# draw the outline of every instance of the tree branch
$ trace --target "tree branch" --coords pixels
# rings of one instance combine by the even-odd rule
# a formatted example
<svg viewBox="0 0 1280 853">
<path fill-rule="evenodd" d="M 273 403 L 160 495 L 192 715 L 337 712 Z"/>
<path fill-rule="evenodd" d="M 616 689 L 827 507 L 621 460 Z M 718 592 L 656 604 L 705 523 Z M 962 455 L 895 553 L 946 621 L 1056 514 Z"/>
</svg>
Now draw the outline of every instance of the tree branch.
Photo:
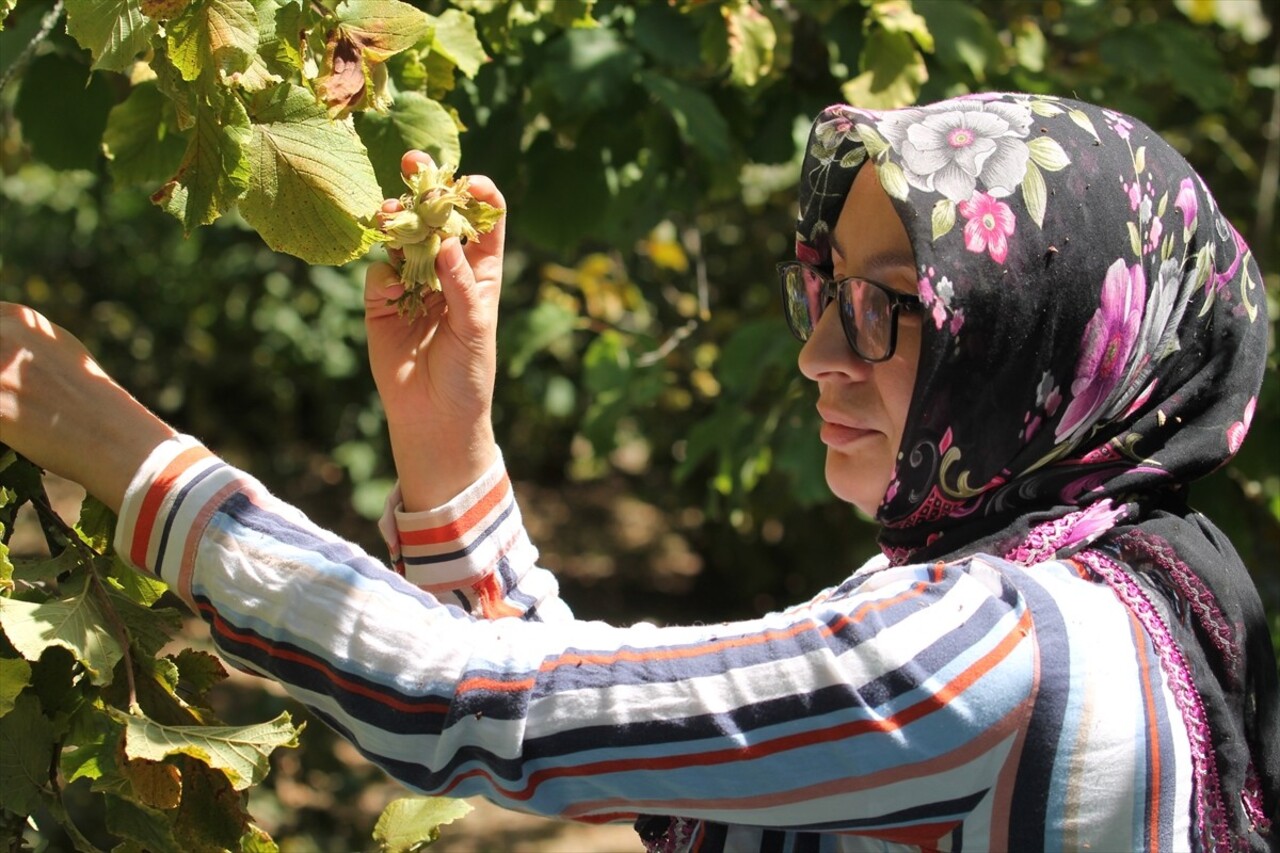
<svg viewBox="0 0 1280 853">
<path fill-rule="evenodd" d="M 0 93 L 4 90 L 12 79 L 29 63 L 38 47 L 51 33 L 62 15 L 64 7 L 64 0 L 57 0 L 53 7 L 46 13 L 39 28 L 30 41 L 0 78 Z"/>
</svg>

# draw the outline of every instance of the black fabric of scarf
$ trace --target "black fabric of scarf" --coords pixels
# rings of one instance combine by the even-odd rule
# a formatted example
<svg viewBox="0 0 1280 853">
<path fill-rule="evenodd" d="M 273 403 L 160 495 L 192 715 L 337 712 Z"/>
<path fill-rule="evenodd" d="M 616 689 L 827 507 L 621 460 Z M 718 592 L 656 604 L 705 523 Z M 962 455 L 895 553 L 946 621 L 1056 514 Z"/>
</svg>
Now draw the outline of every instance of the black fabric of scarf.
<svg viewBox="0 0 1280 853">
<path fill-rule="evenodd" d="M 1045 96 L 986 94 L 882 113 L 836 104 L 814 123 L 802 172 L 796 252 L 800 260 L 831 269 L 830 234 L 857 171 L 870 158 L 912 241 L 926 310 L 918 375 L 893 481 L 877 514 L 883 551 L 897 564 L 985 552 L 1002 555 L 1018 545 L 1035 525 L 1105 501 L 1119 510 L 1114 526 L 1094 545 L 1111 550 L 1164 594 L 1174 636 L 1186 657 L 1209 722 L 1233 845 L 1266 849 L 1280 837 L 1280 688 L 1262 604 L 1239 555 L 1219 529 L 1187 506 L 1188 484 L 1224 465 L 1237 451 L 1251 421 L 1265 367 L 1268 318 L 1262 278 L 1247 246 L 1221 213 L 1206 186 L 1176 150 L 1136 119 L 1088 104 Z M 1240 801 L 1252 764 L 1272 828 L 1258 831 Z"/>
</svg>

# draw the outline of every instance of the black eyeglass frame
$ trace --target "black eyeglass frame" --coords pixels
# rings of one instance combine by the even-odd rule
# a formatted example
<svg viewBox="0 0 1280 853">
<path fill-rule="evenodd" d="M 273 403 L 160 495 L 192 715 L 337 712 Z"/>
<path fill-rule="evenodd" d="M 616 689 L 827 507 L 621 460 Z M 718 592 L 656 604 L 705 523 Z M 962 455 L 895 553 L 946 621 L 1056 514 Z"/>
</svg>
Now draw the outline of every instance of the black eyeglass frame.
<svg viewBox="0 0 1280 853">
<path fill-rule="evenodd" d="M 846 339 L 852 351 L 861 359 L 869 363 L 879 363 L 891 359 L 896 349 L 899 312 L 914 313 L 922 311 L 923 303 L 920 297 L 896 291 L 879 282 L 859 276 L 849 276 L 836 279 L 817 267 L 800 261 L 785 261 L 777 264 L 780 291 L 783 302 L 783 311 L 789 331 L 801 342 L 807 342 L 809 335 L 803 333 L 793 322 L 789 305 L 787 281 L 788 275 L 797 270 L 815 275 L 822 282 L 820 312 L 834 300 L 845 301 L 852 289 L 841 287 L 848 281 L 858 281 L 875 288 L 884 294 L 889 304 L 889 337 L 885 354 L 875 358 L 868 357 L 859 348 L 856 342 L 858 336 L 852 306 L 838 305 L 838 312 Z"/>
</svg>

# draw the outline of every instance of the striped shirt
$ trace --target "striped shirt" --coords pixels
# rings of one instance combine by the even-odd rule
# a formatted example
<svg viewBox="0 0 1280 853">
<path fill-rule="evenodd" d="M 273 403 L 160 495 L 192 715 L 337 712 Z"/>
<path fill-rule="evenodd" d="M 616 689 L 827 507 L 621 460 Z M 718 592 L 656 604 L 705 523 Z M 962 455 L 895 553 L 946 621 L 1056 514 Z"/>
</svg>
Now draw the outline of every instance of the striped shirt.
<svg viewBox="0 0 1280 853">
<path fill-rule="evenodd" d="M 747 621 L 682 627 L 616 626 L 574 619 L 530 543 L 501 460 L 456 499 L 428 513 L 390 513 L 383 523 L 395 570 L 322 528 L 187 437 L 157 447 L 125 494 L 116 546 L 134 565 L 158 574 L 209 623 L 219 652 L 235 666 L 276 680 L 389 774 L 417 792 L 456 797 L 483 796 L 509 808 L 586 822 L 629 821 L 641 815 L 680 816 L 654 845 L 663 849 L 788 851 L 1093 849 L 1098 851 L 1192 849 L 1192 766 L 1188 733 L 1147 632 L 1110 589 L 1079 564 L 1053 561 L 1023 567 L 988 555 L 932 565 L 890 567 L 879 557 L 805 604 Z"/>
</svg>

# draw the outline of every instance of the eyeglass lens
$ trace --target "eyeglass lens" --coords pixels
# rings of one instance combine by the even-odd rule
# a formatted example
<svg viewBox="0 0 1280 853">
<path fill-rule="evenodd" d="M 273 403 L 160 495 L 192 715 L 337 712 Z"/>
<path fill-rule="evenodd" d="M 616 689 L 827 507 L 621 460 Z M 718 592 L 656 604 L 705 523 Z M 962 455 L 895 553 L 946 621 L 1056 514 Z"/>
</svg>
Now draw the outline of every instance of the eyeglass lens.
<svg viewBox="0 0 1280 853">
<path fill-rule="evenodd" d="M 839 293 L 829 293 L 830 281 L 815 270 L 800 266 L 789 267 L 784 276 L 787 319 L 794 334 L 803 341 L 809 340 L 830 298 L 834 296 L 841 312 L 841 322 L 851 345 L 863 358 L 882 358 L 888 350 L 892 329 L 890 298 L 878 287 L 855 277 L 838 282 Z"/>
</svg>

